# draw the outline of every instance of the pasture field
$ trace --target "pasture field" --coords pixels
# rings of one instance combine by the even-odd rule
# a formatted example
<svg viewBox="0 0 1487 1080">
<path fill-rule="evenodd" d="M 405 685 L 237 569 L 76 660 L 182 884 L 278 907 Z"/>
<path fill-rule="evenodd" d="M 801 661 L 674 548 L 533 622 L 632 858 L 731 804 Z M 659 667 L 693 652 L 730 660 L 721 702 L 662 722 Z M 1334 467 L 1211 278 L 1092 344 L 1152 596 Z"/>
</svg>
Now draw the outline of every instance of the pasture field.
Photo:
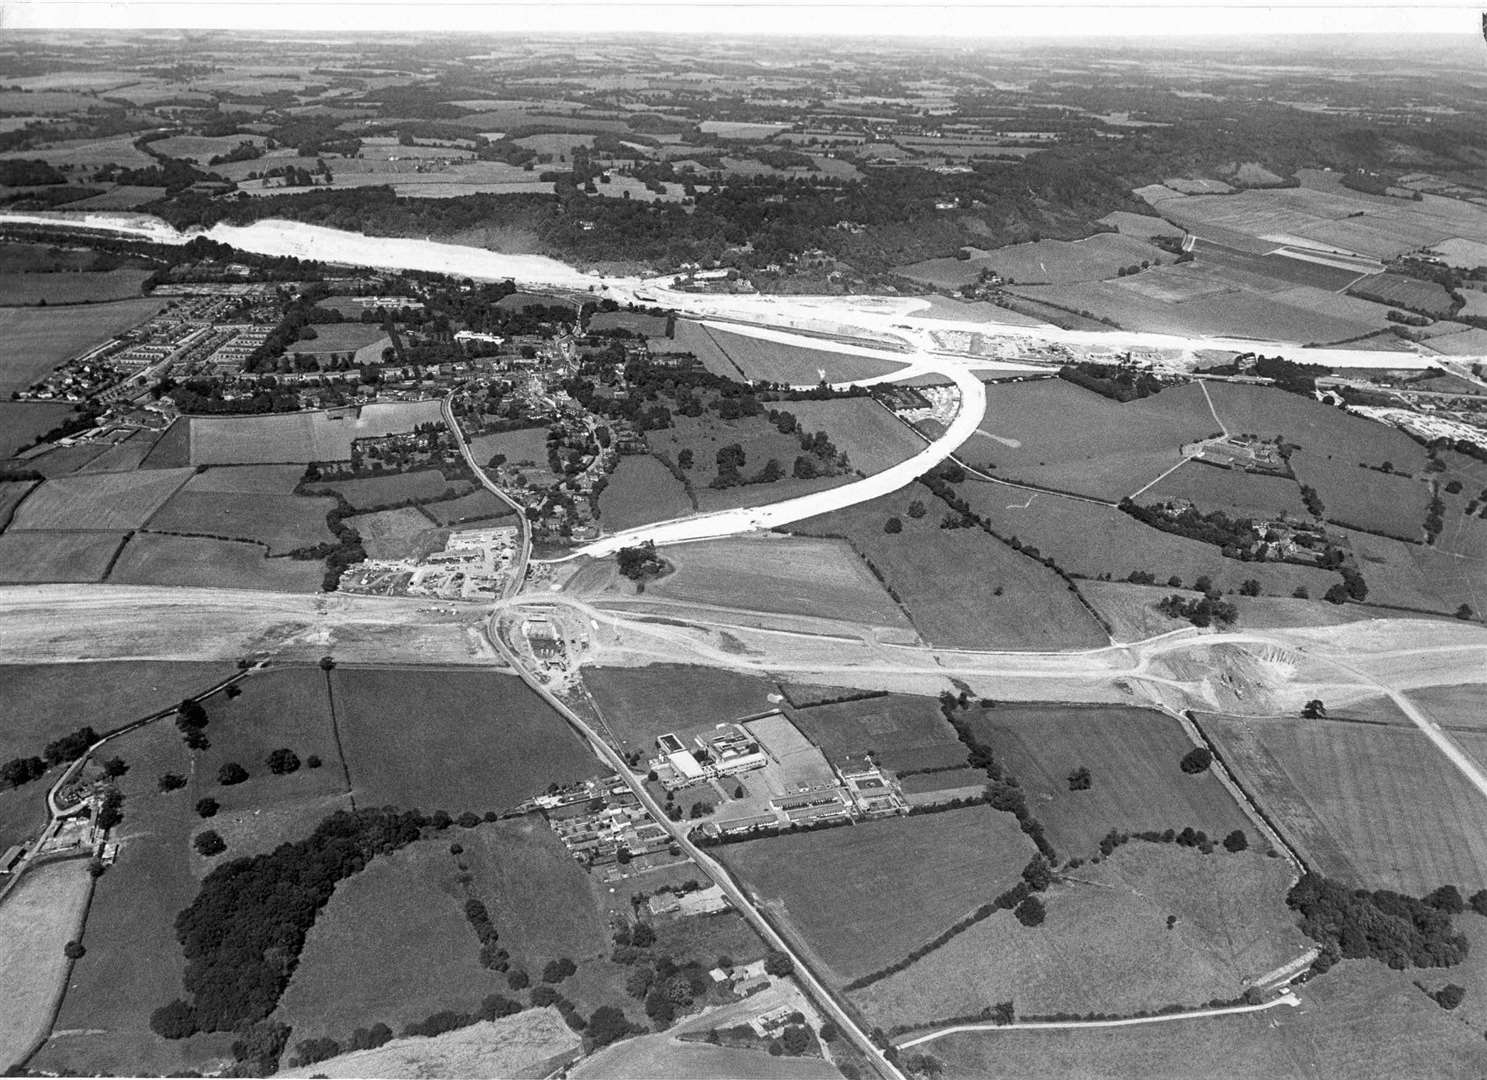
<svg viewBox="0 0 1487 1080">
<path fill-rule="evenodd" d="M 40 754 L 46 743 L 88 724 L 102 734 L 199 693 L 232 673 L 230 665 L 219 663 L 144 661 L 106 661 L 102 662 L 51 665 L 7 665 L 0 668 L 5 693 L 0 696 L 0 760 Z"/>
<path fill-rule="evenodd" d="M 43 803 L 44 789 L 23 787 L 19 788 L 10 788 L 0 791 L 0 848 L 7 848 L 41 832 L 48 822 L 49 818 Z"/>
<path fill-rule="evenodd" d="M 679 1041 L 667 1033 L 656 1033 L 616 1043 L 576 1066 L 569 1074 L 577 1080 L 653 1080 L 657 1077 L 743 1078 L 750 1080 L 838 1080 L 843 1074 L 833 1065 L 818 1057 L 771 1056 L 763 1051 Z"/>
<path fill-rule="evenodd" d="M 1140 1076 L 1149 1080 L 1224 1080 L 1235 1076 L 1289 1078 L 1349 1077 L 1355 1080 L 1388 1080 L 1403 1075 L 1463 1076 L 1480 1068 L 1481 1035 L 1438 1007 L 1411 984 L 1416 973 L 1388 971 L 1368 960 L 1345 961 L 1301 989 L 1302 1006 L 1259 1013 L 1111 1029 L 959 1033 L 914 1049 L 940 1060 L 946 1080 L 1054 1080 Z"/>
<path fill-rule="evenodd" d="M 71 210 L 101 211 L 112 210 L 129 210 L 164 197 L 166 193 L 164 187 L 156 187 L 132 185 L 117 185 L 97 195 L 68 204 Z"/>
<path fill-rule="evenodd" d="M 983 711 L 971 723 L 978 736 L 1017 779 L 1027 796 L 1032 813 L 1044 824 L 1049 838 L 1062 857 L 1088 858 L 1097 853 L 1100 839 L 1113 829 L 1125 832 L 1193 827 L 1219 840 L 1235 828 L 1255 831 L 1251 822 L 1213 773 L 1183 774 L 1178 762 L 1193 746 L 1175 719 L 1151 710 L 1114 706 L 1003 706 Z M 1092 782 L 1087 790 L 1070 792 L 1067 777 L 1082 765 L 1090 770 Z"/>
<path fill-rule="evenodd" d="M 895 272 L 910 279 L 942 287 L 959 287 L 974 282 L 982 269 L 990 269 L 1007 281 L 1031 284 L 1062 284 L 1114 278 L 1120 269 L 1133 264 L 1169 262 L 1175 257 L 1143 239 L 1117 233 L 1098 233 L 1078 241 L 1044 240 L 988 250 L 972 250 L 970 259 L 937 259 L 895 268 Z"/>
<path fill-rule="evenodd" d="M 373 344 L 385 336 L 380 325 L 357 322 L 320 324 L 315 326 L 316 338 L 297 340 L 286 351 L 293 353 L 320 354 L 348 352 L 355 352 Z"/>
<path fill-rule="evenodd" d="M 586 746 L 547 705 L 514 676 L 467 670 L 384 670 L 340 667 L 331 674 L 332 696 L 343 750 L 359 805 L 393 804 L 409 808 L 447 809 L 452 813 L 508 809 L 554 782 L 568 783 L 596 775 L 603 770 Z"/>
<path fill-rule="evenodd" d="M 692 512 L 695 507 L 684 486 L 658 459 L 651 455 L 632 455 L 623 456 L 599 498 L 599 518 L 607 532 L 615 532 L 684 516 Z"/>
<path fill-rule="evenodd" d="M 1436 686 L 1409 691 L 1409 698 L 1438 723 L 1447 728 L 1477 731 L 1487 730 L 1487 684 L 1463 684 L 1452 686 Z"/>
<path fill-rule="evenodd" d="M 977 806 L 930 815 L 871 821 L 852 826 L 731 844 L 714 850 L 773 915 L 788 926 L 807 951 L 819 958 L 831 981 L 842 983 L 898 960 L 1010 886 L 1035 852 L 1012 815 Z"/>
<path fill-rule="evenodd" d="M 7 152 L 0 157 L 7 160 L 22 159 L 26 160 L 41 159 L 54 166 L 75 166 L 93 168 L 115 163 L 128 168 L 150 167 L 158 163 L 133 145 L 138 134 L 125 133 L 101 138 L 64 140 L 33 149 Z M 27 112 L 54 111 L 39 99 L 71 99 L 79 104 L 57 107 L 55 111 L 88 110 L 99 107 L 99 100 L 72 94 L 51 93 L 43 95 L 31 94 L 14 100 L 25 102 L 20 107 Z"/>
<path fill-rule="evenodd" d="M 186 467 L 191 465 L 190 456 L 191 421 L 185 417 L 178 417 L 156 440 L 140 466 L 141 469 L 154 469 Z"/>
<path fill-rule="evenodd" d="M 1339 456 L 1318 451 L 1301 450 L 1292 455 L 1291 463 L 1299 482 L 1314 487 L 1323 503 L 1325 517 L 1328 521 L 1370 532 L 1380 532 L 1406 541 L 1417 541 L 1423 538 L 1425 521 L 1431 498 L 1431 489 L 1424 481 L 1363 468 Z"/>
<path fill-rule="evenodd" d="M 1040 927 L 1023 927 L 1009 911 L 996 912 L 905 969 L 852 995 L 878 1025 L 927 1024 L 942 1018 L 972 1014 L 1010 999 L 1021 1016 L 1096 1012 L 1124 1014 L 1171 1005 L 1200 1006 L 1213 999 L 1238 997 L 1249 982 L 1302 955 L 1311 942 L 1301 934 L 1283 900 L 1291 882 L 1289 865 L 1256 852 L 1202 854 L 1194 848 L 1132 841 L 1104 860 L 1069 873 L 1045 892 L 1046 920 Z"/>
<path fill-rule="evenodd" d="M 182 490 L 187 493 L 254 494 L 288 495 L 293 493 L 304 473 L 304 468 L 292 465 L 226 466 L 208 468 L 193 475 Z"/>
<path fill-rule="evenodd" d="M 24 390 L 73 356 L 152 316 L 164 306 L 160 300 L 141 298 L 108 303 L 92 304 L 76 308 L 0 308 L 0 335 L 6 342 L 4 358 L 0 363 L 0 396 L 8 399 L 13 391 Z"/>
<path fill-rule="evenodd" d="M 24 456 L 20 460 L 23 468 L 39 473 L 47 479 L 69 476 L 89 466 L 107 451 L 106 444 L 91 441 L 65 446 L 53 444 L 38 448 L 41 452 Z"/>
<path fill-rule="evenodd" d="M 798 434 L 783 434 L 763 415 L 724 421 L 710 412 L 698 417 L 674 415 L 672 427 L 647 433 L 647 443 L 655 454 L 663 454 L 678 463 L 681 450 L 690 450 L 695 464 L 686 473 L 701 510 L 710 510 L 738 504 L 735 500 L 742 499 L 744 505 L 777 501 L 801 493 L 792 489 L 803 485 L 830 486 L 846 482 L 846 474 L 807 482 L 792 479 L 793 463 L 802 453 Z M 772 458 L 783 470 L 782 478 L 771 483 L 738 485 L 721 489 L 709 487 L 718 474 L 717 454 L 721 447 L 737 443 L 746 457 L 738 473 L 746 479 L 758 474 Z"/>
<path fill-rule="evenodd" d="M 83 937 L 79 932 L 93 887 L 86 858 L 78 858 L 30 869 L 0 908 L 0 985 L 5 985 L 6 1007 L 0 1011 L 0 1060 L 8 1067 L 19 1066 L 30 1049 L 47 1036 L 54 1006 L 64 989 L 70 963 L 62 953 L 67 942 Z"/>
<path fill-rule="evenodd" d="M 1200 723 L 1240 781 L 1308 862 L 1330 876 L 1366 888 L 1391 888 L 1418 896 L 1445 883 L 1456 884 L 1467 894 L 1487 884 L 1487 811 L 1479 794 L 1422 733 L 1412 727 L 1287 719 L 1244 719 L 1204 715 Z"/>
<path fill-rule="evenodd" d="M 823 615 L 876 625 L 910 628 L 907 618 L 851 548 L 844 541 L 769 536 L 758 538 L 733 538 L 699 542 L 666 549 L 665 557 L 675 571 L 647 585 L 646 596 L 691 603 L 818 617 Z"/>
<path fill-rule="evenodd" d="M 1391 273 L 1383 273 L 1364 278 L 1355 283 L 1349 291 L 1355 295 L 1383 303 L 1421 311 L 1436 317 L 1443 317 L 1450 314 L 1453 301 L 1446 289 L 1438 283 Z"/>
<path fill-rule="evenodd" d="M 908 356 L 885 352 L 881 359 L 770 341 L 713 327 L 701 326 L 700 330 L 727 360 L 733 370 L 718 373 L 753 382 L 767 382 L 812 386 L 824 379 L 831 384 L 880 376 L 902 368 L 908 361 Z M 699 360 L 704 360 L 702 353 L 697 353 Z"/>
<path fill-rule="evenodd" d="M 1145 504 L 1176 499 L 1187 500 L 1204 513 L 1221 511 L 1232 517 L 1276 518 L 1284 515 L 1294 519 L 1306 519 L 1309 515 L 1295 480 L 1224 468 L 1196 461 L 1183 465 L 1141 494 L 1138 501 Z"/>
<path fill-rule="evenodd" d="M 484 467 L 498 453 L 506 458 L 504 465 L 520 472 L 534 485 L 551 484 L 557 477 L 549 470 L 546 440 L 548 431 L 546 427 L 532 427 L 478 436 L 469 440 L 471 452 L 476 462 Z"/>
<path fill-rule="evenodd" d="M 1187 620 L 1169 618 L 1157 610 L 1156 605 L 1174 591 L 1163 584 L 1147 586 L 1121 581 L 1084 581 L 1079 582 L 1080 593 L 1112 624 L 1114 640 L 1124 642 L 1139 640 L 1191 626 Z M 1238 609 L 1238 625 L 1247 628 L 1272 628 L 1328 626 L 1378 618 L 1393 614 L 1376 607 L 1357 604 L 1336 605 L 1285 596 L 1246 597 L 1233 594 L 1224 598 Z"/>
<path fill-rule="evenodd" d="M 688 352 L 695 356 L 705 369 L 714 374 L 736 380 L 744 378 L 743 374 L 732 362 L 728 356 L 714 340 L 709 330 L 698 322 L 680 319 L 675 323 L 673 340 L 665 346 L 665 352 Z"/>
<path fill-rule="evenodd" d="M 297 549 L 336 541 L 326 524 L 326 515 L 336 507 L 332 499 L 285 495 L 186 491 L 176 494 L 148 520 L 150 531 L 255 541 L 266 546 L 271 555 L 286 554 Z"/>
<path fill-rule="evenodd" d="M 321 561 L 267 557 L 262 546 L 251 542 L 201 537 L 166 535 L 141 532 L 131 535 L 108 574 L 108 582 L 118 584 L 257 589 L 278 592 L 317 592 L 321 587 L 325 571 Z"/>
<path fill-rule="evenodd" d="M 75 407 L 70 404 L 45 402 L 14 402 L 5 400 L 0 402 L 0 458 L 6 457 L 28 446 L 73 413 Z"/>
<path fill-rule="evenodd" d="M 1116 502 L 1180 461 L 1179 447 L 1220 430 L 1198 385 L 1174 386 L 1148 398 L 1121 404 L 1058 378 L 1003 384 L 988 392 L 988 407 L 978 432 L 961 450 L 962 460 L 995 475 Z"/>
<path fill-rule="evenodd" d="M 244 141 L 263 148 L 267 140 L 260 136 L 237 133 L 219 137 L 184 135 L 176 135 L 151 144 L 152 149 L 167 156 L 191 160 L 205 166 L 212 157 L 223 155 L 234 150 Z"/>
<path fill-rule="evenodd" d="M 116 863 L 97 882 L 85 934 L 87 954 L 77 962 L 52 1037 L 32 1064 L 34 1068 L 58 1071 L 69 1069 L 84 1075 L 127 1074 L 164 1075 L 182 1070 L 212 1071 L 230 1062 L 231 1033 L 172 1041 L 161 1038 L 149 1029 L 149 1014 L 160 1005 L 182 995 L 185 962 L 173 928 L 177 913 L 193 901 L 199 888 L 189 841 L 200 825 L 189 789 L 161 794 L 156 781 L 163 772 L 191 773 L 191 757 L 173 724 L 167 720 L 138 730 L 110 744 L 110 749 L 132 766 L 119 782 L 125 801 L 125 820 L 115 834 L 121 845 Z M 211 712 L 218 698 L 206 703 Z"/>
<path fill-rule="evenodd" d="M 1358 567 L 1369 587 L 1368 600 L 1379 605 L 1445 613 L 1454 612 L 1461 603 L 1467 603 L 1479 614 L 1487 610 L 1487 582 L 1483 578 L 1481 560 L 1466 559 L 1418 545 L 1346 529 L 1340 529 L 1356 559 Z"/>
<path fill-rule="evenodd" d="M 660 664 L 643 667 L 586 667 L 583 673 L 585 685 L 623 750 L 639 749 L 650 753 L 659 734 L 673 731 L 685 740 L 713 729 L 715 725 L 766 712 L 775 707 L 775 686 L 765 679 L 721 670 L 689 665 Z"/>
<path fill-rule="evenodd" d="M 590 317 L 587 328 L 590 332 L 595 333 L 618 329 L 624 329 L 647 338 L 665 338 L 667 321 L 665 317 L 640 312 L 616 311 L 614 312 L 597 312 Z"/>
<path fill-rule="evenodd" d="M 1092 578 L 1107 573 L 1120 580 L 1137 571 L 1152 573 L 1163 585 L 1174 575 L 1190 588 L 1199 576 L 1208 575 L 1222 591 L 1236 590 L 1247 578 L 1260 581 L 1264 595 L 1290 596 L 1297 587 L 1306 587 L 1313 599 L 1320 598 L 1339 576 L 1311 567 L 1274 563 L 1244 563 L 1224 558 L 1217 547 L 1156 530 L 1115 509 L 1059 496 L 969 479 L 956 488 L 976 513 L 988 519 L 997 532 L 1035 546 L 1043 556 L 1050 556 L 1069 574 Z"/>
<path fill-rule="evenodd" d="M 579 1049 L 581 1041 L 554 1007 L 539 1009 L 529 1009 L 495 1021 L 485 1021 L 432 1038 L 415 1037 L 394 1040 L 377 1049 L 351 1052 L 298 1069 L 281 1070 L 274 1075 L 289 1078 L 321 1076 L 334 1080 L 353 1080 L 360 1077 L 413 1078 L 432 1076 L 549 1076 L 562 1060 Z"/>
<path fill-rule="evenodd" d="M 421 509 L 441 527 L 476 521 L 487 523 L 487 519 L 514 516 L 511 508 L 497 496 L 485 488 L 480 488 L 454 499 L 437 501 L 421 504 Z"/>
<path fill-rule="evenodd" d="M 49 307 L 114 301 L 140 297 L 143 283 L 149 275 L 149 270 L 118 269 L 109 271 L 70 273 L 0 273 L 0 305 L 8 307 L 39 305 L 44 302 Z"/>
<path fill-rule="evenodd" d="M 1210 381 L 1205 384 L 1217 414 L 1229 432 L 1271 438 L 1278 436 L 1309 451 L 1329 453 L 1342 460 L 1377 465 L 1389 460 L 1397 471 L 1417 473 L 1424 469 L 1427 451 L 1403 432 L 1391 426 L 1357 416 L 1306 397 L 1267 387 L 1225 382 Z"/>
<path fill-rule="evenodd" d="M 798 728 L 821 748 L 826 757 L 836 763 L 846 756 L 869 753 L 886 768 L 900 773 L 924 769 L 936 769 L 963 764 L 968 754 L 951 726 L 946 722 L 936 699 L 901 695 L 888 696 L 801 709 L 791 709 L 789 715 Z"/>
<path fill-rule="evenodd" d="M 28 493 L 36 487 L 36 481 L 0 482 L 0 532 L 9 525 L 15 509 Z"/>
<path fill-rule="evenodd" d="M 819 477 L 811 479 L 785 478 L 769 484 L 743 485 L 721 489 L 706 487 L 694 488 L 701 513 L 780 502 L 844 484 L 853 478 L 844 474 L 835 477 Z"/>
<path fill-rule="evenodd" d="M 352 440 L 411 431 L 420 423 L 441 422 L 440 402 L 433 400 L 373 404 L 351 409 L 241 417 L 193 417 L 190 428 L 190 464 L 195 465 L 265 464 L 274 463 L 349 460 Z"/>
<path fill-rule="evenodd" d="M 107 449 L 81 467 L 80 472 L 128 472 L 138 469 L 149 455 L 160 436 L 159 432 L 144 428 L 108 445 Z"/>
<path fill-rule="evenodd" d="M 337 481 L 316 481 L 305 486 L 305 494 L 339 493 L 354 509 L 362 510 L 380 506 L 389 506 L 411 500 L 423 501 L 441 498 L 448 494 L 456 496 L 464 494 L 472 489 L 472 484 L 466 480 L 450 481 L 438 469 L 422 469 L 413 472 Z"/>
<path fill-rule="evenodd" d="M 359 515 L 344 520 L 346 524 L 355 529 L 369 558 L 378 559 L 418 558 L 443 549 L 449 531 L 434 528 L 427 517 L 416 508 L 406 507 L 397 509 Z"/>
<path fill-rule="evenodd" d="M 850 398 L 818 402 L 804 401 L 787 403 L 786 407 L 807 431 L 825 431 L 839 450 L 846 453 L 852 467 L 871 476 L 916 454 L 925 447 L 923 441 L 887 409 L 869 399 Z"/>
<path fill-rule="evenodd" d="M 938 524 L 948 508 L 921 486 L 913 485 L 889 496 L 797 524 L 792 528 L 804 535 L 847 537 L 901 603 L 923 637 L 932 644 L 987 649 L 1046 649 L 1092 647 L 1109 643 L 1101 628 L 1057 574 L 977 528 L 941 529 Z M 917 519 L 908 515 L 907 508 L 915 500 L 924 502 L 928 513 Z M 903 527 L 899 534 L 885 533 L 885 522 L 897 515 Z"/>
<path fill-rule="evenodd" d="M 83 475 L 48 480 L 25 500 L 14 515 L 14 529 L 89 530 L 96 531 L 140 528 L 192 476 L 189 469 Z"/>
<path fill-rule="evenodd" d="M 123 532 L 79 532 L 32 530 L 25 531 L 12 529 L 0 535 L 0 584 L 33 584 L 63 582 L 96 582 L 102 579 L 127 535 Z"/>
</svg>

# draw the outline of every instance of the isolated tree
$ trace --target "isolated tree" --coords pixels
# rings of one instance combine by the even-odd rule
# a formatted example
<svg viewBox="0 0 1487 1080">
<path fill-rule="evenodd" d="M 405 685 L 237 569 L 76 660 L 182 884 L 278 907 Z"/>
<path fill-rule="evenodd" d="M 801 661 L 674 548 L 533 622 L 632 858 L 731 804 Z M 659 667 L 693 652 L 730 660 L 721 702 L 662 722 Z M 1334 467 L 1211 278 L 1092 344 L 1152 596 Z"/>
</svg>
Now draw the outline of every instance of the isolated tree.
<svg viewBox="0 0 1487 1080">
<path fill-rule="evenodd" d="M 1455 617 L 1462 620 L 1470 620 L 1473 616 L 1473 609 L 1468 603 L 1462 603 L 1455 611 Z"/>
<path fill-rule="evenodd" d="M 1034 927 L 1042 924 L 1046 916 L 1046 910 L 1041 900 L 1035 896 L 1028 896 L 1020 902 L 1014 910 L 1014 915 L 1023 926 Z"/>
<path fill-rule="evenodd" d="M 290 748 L 280 748 L 275 750 L 268 756 L 267 765 L 272 774 L 279 775 L 285 775 L 297 771 L 301 764 L 299 757 Z"/>
<path fill-rule="evenodd" d="M 805 1027 L 792 1023 L 781 1032 L 780 1041 L 785 1053 L 791 1056 L 799 1056 L 807 1051 L 811 1045 L 811 1039 L 808 1031 Z"/>
<path fill-rule="evenodd" d="M 924 501 L 916 499 L 911 502 L 907 509 L 907 514 L 912 518 L 918 519 L 924 517 L 927 511 Z"/>
<path fill-rule="evenodd" d="M 1092 781 L 1090 770 L 1084 766 L 1080 766 L 1068 775 L 1068 787 L 1070 791 L 1078 791 L 1087 790 L 1091 787 Z"/>
<path fill-rule="evenodd" d="M 227 845 L 220 835 L 215 830 L 204 830 L 193 839 L 193 847 L 201 856 L 212 857 L 226 850 Z"/>
<path fill-rule="evenodd" d="M 80 941 L 74 939 L 67 942 L 64 948 L 64 954 L 68 960 L 77 960 L 82 958 L 86 954 L 86 949 Z"/>
<path fill-rule="evenodd" d="M 1302 717 L 1308 719 L 1318 719 L 1323 718 L 1327 715 L 1327 711 L 1323 703 L 1320 699 L 1311 699 L 1305 703 L 1301 713 Z"/>
<path fill-rule="evenodd" d="M 1226 850 L 1232 853 L 1237 853 L 1245 850 L 1249 847 L 1247 837 L 1243 829 L 1235 829 L 1224 838 L 1223 845 Z"/>
<path fill-rule="evenodd" d="M 249 774 L 245 768 L 236 762 L 228 762 L 221 766 L 218 771 L 217 778 L 220 785 L 227 786 L 239 784 L 249 779 Z"/>
<path fill-rule="evenodd" d="M 327 655 L 322 657 L 318 664 L 323 671 L 328 671 L 333 670 L 335 666 L 335 662 L 331 656 Z"/>
<path fill-rule="evenodd" d="M 1259 596 L 1261 592 L 1261 585 L 1259 581 L 1251 578 L 1244 581 L 1241 585 L 1239 591 L 1241 596 L 1254 597 Z"/>
<path fill-rule="evenodd" d="M 1199 774 L 1209 769 L 1212 763 L 1213 753 L 1205 747 L 1194 747 L 1180 760 L 1180 766 L 1183 772 L 1189 774 Z"/>
<path fill-rule="evenodd" d="M 102 764 L 103 773 L 108 778 L 113 779 L 124 776 L 128 771 L 129 765 L 121 758 L 116 756 L 106 760 Z"/>
<path fill-rule="evenodd" d="M 789 956 L 782 952 L 771 950 L 765 958 L 765 970 L 769 975 L 779 978 L 789 976 L 793 971 L 793 962 Z"/>
<path fill-rule="evenodd" d="M 1458 984 L 1448 984 L 1430 996 L 1444 1009 L 1453 1010 L 1459 1006 L 1464 999 L 1466 990 Z"/>
<path fill-rule="evenodd" d="M 179 774 L 173 773 L 167 773 L 160 776 L 158 782 L 158 787 L 161 792 L 169 792 L 179 789 L 187 785 L 187 778 Z"/>
<path fill-rule="evenodd" d="M 884 527 L 884 532 L 888 534 L 898 534 L 902 532 L 903 527 L 901 519 L 895 516 L 887 518 Z"/>
</svg>

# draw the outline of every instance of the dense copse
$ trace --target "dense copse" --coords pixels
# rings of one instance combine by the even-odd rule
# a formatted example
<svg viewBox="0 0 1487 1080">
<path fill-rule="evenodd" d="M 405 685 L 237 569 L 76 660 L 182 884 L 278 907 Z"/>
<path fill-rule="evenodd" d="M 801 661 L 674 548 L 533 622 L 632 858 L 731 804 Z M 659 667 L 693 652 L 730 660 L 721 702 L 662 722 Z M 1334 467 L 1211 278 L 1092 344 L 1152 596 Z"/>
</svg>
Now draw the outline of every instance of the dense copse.
<svg viewBox="0 0 1487 1080">
<path fill-rule="evenodd" d="M 1278 389 L 1309 397 L 1314 396 L 1316 379 L 1331 374 L 1330 369 L 1325 365 L 1290 362 L 1279 356 L 1271 357 L 1257 356 L 1253 372 L 1258 376 L 1271 379 Z"/>
<path fill-rule="evenodd" d="M 1232 519 L 1219 510 L 1205 514 L 1190 506 L 1173 515 L 1164 512 L 1161 505 L 1145 506 L 1123 498 L 1118 508 L 1142 523 L 1158 530 L 1219 547 L 1225 557 L 1248 561 L 1249 547 L 1256 541 L 1252 519 Z"/>
<path fill-rule="evenodd" d="M 66 177 L 45 161 L 38 160 L 8 160 L 0 161 L 0 186 L 16 187 L 30 186 L 58 185 L 67 183 Z"/>
<path fill-rule="evenodd" d="M 1059 378 L 1106 397 L 1122 403 L 1147 397 L 1162 390 L 1165 384 L 1148 371 L 1125 366 L 1094 363 L 1081 363 L 1062 367 L 1058 373 Z"/>
<path fill-rule="evenodd" d="M 166 1038 L 181 1038 L 200 1031 L 229 1031 L 269 1016 L 293 972 L 310 926 L 331 896 L 337 882 L 362 870 L 372 859 L 418 840 L 424 828 L 438 823 L 418 812 L 377 809 L 339 812 L 322 822 L 307 839 L 284 844 L 270 853 L 234 860 L 216 868 L 203 880 L 196 900 L 176 917 L 176 932 L 186 958 L 185 988 L 192 1001 L 179 999 L 154 1012 L 151 1028 Z"/>
<path fill-rule="evenodd" d="M 1355 889 L 1310 871 L 1288 892 L 1286 904 L 1301 915 L 1301 930 L 1322 946 L 1312 970 L 1324 972 L 1340 959 L 1375 958 L 1392 968 L 1453 966 L 1465 959 L 1469 945 L 1466 936 L 1454 932 L 1449 902 L 1445 908 L 1392 891 Z"/>
<path fill-rule="evenodd" d="M 1216 593 L 1206 593 L 1196 598 L 1185 597 L 1179 594 L 1172 594 L 1155 603 L 1156 610 L 1171 618 L 1186 619 L 1195 626 L 1206 627 L 1216 623 L 1221 626 L 1231 625 L 1237 619 L 1237 608 L 1231 603 L 1219 599 Z"/>
</svg>

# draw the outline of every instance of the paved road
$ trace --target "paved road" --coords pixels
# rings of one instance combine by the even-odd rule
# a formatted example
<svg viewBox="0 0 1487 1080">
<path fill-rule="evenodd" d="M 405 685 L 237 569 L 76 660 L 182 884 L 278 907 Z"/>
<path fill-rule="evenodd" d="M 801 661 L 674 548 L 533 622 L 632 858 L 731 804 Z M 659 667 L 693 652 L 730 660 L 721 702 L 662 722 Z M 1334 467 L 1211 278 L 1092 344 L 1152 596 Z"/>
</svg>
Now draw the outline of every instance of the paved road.
<svg viewBox="0 0 1487 1080">
<path fill-rule="evenodd" d="M 446 424 L 453 434 L 464 460 L 484 487 L 511 508 L 517 517 L 520 540 L 517 558 L 514 562 L 502 592 L 502 599 L 515 595 L 524 582 L 531 553 L 531 526 L 522 507 L 511 498 L 491 480 L 483 468 L 476 460 L 453 412 L 453 399 L 458 390 L 451 391 L 442 401 L 441 409 Z"/>
<path fill-rule="evenodd" d="M 1092 1021 L 1059 1021 L 1014 1023 L 1006 1025 L 988 1024 L 956 1025 L 894 1043 L 898 1049 L 903 1050 L 958 1033 L 993 1031 L 997 1032 L 1027 1030 L 1059 1030 L 1124 1027 L 1260 1012 L 1280 1006 L 1298 1007 L 1301 1003 L 1294 993 L 1289 993 L 1262 1004 L 1215 1008 L 1145 1017 Z"/>
<path fill-rule="evenodd" d="M 672 822 L 641 780 L 637 778 L 616 750 L 530 672 L 501 634 L 499 610 L 492 614 L 488 630 L 490 640 L 527 684 L 574 727 L 591 746 L 600 758 L 624 780 L 656 822 L 667 831 L 673 840 L 723 892 L 726 897 L 772 948 L 788 955 L 794 964 L 796 981 L 819 1007 L 833 1019 L 845 1034 L 888 1080 L 907 1080 L 836 1000 L 826 986 L 810 969 L 803 958 L 765 917 L 725 868 L 690 840 L 687 824 Z"/>
</svg>

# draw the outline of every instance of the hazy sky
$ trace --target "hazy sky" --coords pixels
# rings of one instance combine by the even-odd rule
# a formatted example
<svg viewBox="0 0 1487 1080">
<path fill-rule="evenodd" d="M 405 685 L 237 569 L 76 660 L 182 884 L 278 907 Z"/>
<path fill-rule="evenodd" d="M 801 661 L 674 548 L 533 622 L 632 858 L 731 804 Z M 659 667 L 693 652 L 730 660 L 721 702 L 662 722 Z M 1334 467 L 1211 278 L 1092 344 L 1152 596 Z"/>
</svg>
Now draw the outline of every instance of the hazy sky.
<svg viewBox="0 0 1487 1080">
<path fill-rule="evenodd" d="M 1038 36 L 1186 36 L 1202 34 L 1431 33 L 1479 34 L 1481 0 L 1423 4 L 1234 0 L 1221 4 L 1114 2 L 1098 5 L 976 2 L 972 0 L 930 0 L 924 3 L 824 3 L 811 0 L 679 0 L 596 3 L 588 0 L 173 0 L 0 0 L 0 29 L 99 27 L 415 31 L 419 30 L 524 31 L 834 34 L 969 37 Z"/>
</svg>

